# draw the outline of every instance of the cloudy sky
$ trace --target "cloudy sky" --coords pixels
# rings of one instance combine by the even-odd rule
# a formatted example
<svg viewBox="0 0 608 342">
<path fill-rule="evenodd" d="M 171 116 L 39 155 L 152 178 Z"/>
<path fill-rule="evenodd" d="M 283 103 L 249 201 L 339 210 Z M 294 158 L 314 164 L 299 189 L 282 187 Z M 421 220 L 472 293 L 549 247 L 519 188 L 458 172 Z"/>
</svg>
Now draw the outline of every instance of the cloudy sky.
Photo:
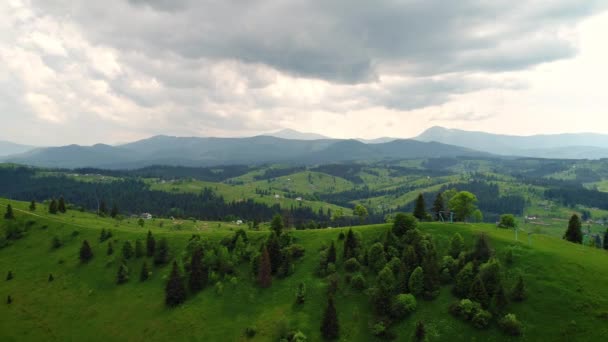
<svg viewBox="0 0 608 342">
<path fill-rule="evenodd" d="M 608 91 L 605 84 L 608 74 L 608 0 L 547 0 L 543 1 L 481 0 L 325 1 L 301 0 L 103 0 L 2 0 L 0 10 L 0 140 L 42 145 L 110 143 L 125 142 L 159 134 L 186 136 L 245 136 L 287 128 L 315 132 L 338 138 L 411 137 L 434 125 L 511 134 L 586 132 L 608 133 Z"/>
</svg>

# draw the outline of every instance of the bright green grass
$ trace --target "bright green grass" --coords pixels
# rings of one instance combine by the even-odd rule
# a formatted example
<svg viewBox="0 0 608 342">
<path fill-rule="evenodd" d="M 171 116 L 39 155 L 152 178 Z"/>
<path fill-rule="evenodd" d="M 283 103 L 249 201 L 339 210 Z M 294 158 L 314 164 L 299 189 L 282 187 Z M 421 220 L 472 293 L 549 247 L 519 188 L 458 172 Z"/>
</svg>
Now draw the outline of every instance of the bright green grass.
<svg viewBox="0 0 608 342">
<path fill-rule="evenodd" d="M 115 253 L 119 252 L 121 242 L 145 237 L 145 233 L 149 227 L 157 238 L 168 237 L 174 257 L 180 255 L 193 231 L 189 229 L 175 230 L 151 224 L 142 229 L 132 222 L 115 227 L 113 219 L 100 219 L 88 213 L 75 213 L 71 223 L 71 212 L 51 218 L 39 208 L 40 217 L 33 217 L 26 212 L 16 211 L 19 222 L 34 221 L 26 236 L 0 251 L 0 341 L 60 341 L 73 340 L 104 341 L 180 340 L 203 341 L 245 341 L 243 333 L 246 326 L 256 325 L 258 332 L 255 341 L 276 341 L 278 326 L 285 325 L 304 331 L 310 341 L 320 341 L 319 325 L 326 298 L 324 281 L 312 275 L 318 260 L 319 248 L 338 235 L 339 229 L 293 231 L 294 236 L 306 249 L 306 256 L 296 264 L 296 273 L 284 280 L 274 280 L 271 289 L 262 290 L 253 286 L 244 265 L 236 287 L 224 282 L 224 294 L 218 297 L 211 287 L 189 299 L 183 306 L 173 309 L 164 308 L 164 284 L 171 267 L 155 268 L 149 282 L 141 283 L 137 280 L 142 259 L 128 262 L 132 279 L 125 285 L 115 285 L 117 262 L 105 254 L 107 242 L 100 244 L 98 240 L 100 228 L 112 228 L 116 239 Z M 461 233 L 470 247 L 479 232 L 487 233 L 501 260 L 506 248 L 513 248 L 514 264 L 504 268 L 505 285 L 510 288 L 519 273 L 525 278 L 529 296 L 526 301 L 509 307 L 525 325 L 525 340 L 568 341 L 602 341 L 608 333 L 608 253 L 547 236 L 537 236 L 530 247 L 526 241 L 515 242 L 511 231 L 498 229 L 490 225 L 421 224 L 421 230 L 432 235 L 440 253 L 444 254 L 450 238 L 456 232 Z M 417 320 L 425 321 L 430 341 L 505 341 L 516 340 L 502 335 L 494 325 L 482 332 L 448 315 L 447 308 L 454 300 L 447 287 L 443 287 L 439 298 L 433 301 L 419 301 L 416 313 L 396 326 L 395 331 L 401 341 L 409 339 Z M 367 296 L 346 289 L 343 280 L 337 299 L 342 341 L 374 341 L 369 326 L 373 321 Z M 91 242 L 95 256 L 89 264 L 81 265 L 78 261 L 78 250 L 83 239 Z M 387 229 L 386 225 L 355 227 L 369 244 Z M 299 308 L 293 305 L 297 284 L 302 281 L 307 283 L 307 302 Z M 206 237 L 215 240 L 232 233 L 235 227 L 221 226 L 200 233 Z M 60 236 L 66 245 L 52 252 L 49 243 L 54 235 Z M 247 232 L 252 240 L 263 238 L 266 232 Z M 4 281 L 7 270 L 12 270 L 16 277 L 10 281 Z M 24 211 L 28 203 L 12 202 L 17 209 Z M 3 301 L 9 293 L 13 298 L 13 303 L 7 306 Z M 55 282 L 47 283 L 48 273 L 54 274 Z"/>
</svg>

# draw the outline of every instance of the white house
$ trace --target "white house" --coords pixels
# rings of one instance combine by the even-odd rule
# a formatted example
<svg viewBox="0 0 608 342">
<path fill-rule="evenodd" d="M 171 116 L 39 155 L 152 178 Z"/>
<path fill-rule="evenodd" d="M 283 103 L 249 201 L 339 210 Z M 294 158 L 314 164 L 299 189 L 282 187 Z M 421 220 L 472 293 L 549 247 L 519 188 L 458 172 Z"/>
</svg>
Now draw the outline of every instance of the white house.
<svg viewBox="0 0 608 342">
<path fill-rule="evenodd" d="M 153 218 L 152 214 L 148 213 L 143 213 L 139 216 L 144 219 L 149 220 Z"/>
</svg>

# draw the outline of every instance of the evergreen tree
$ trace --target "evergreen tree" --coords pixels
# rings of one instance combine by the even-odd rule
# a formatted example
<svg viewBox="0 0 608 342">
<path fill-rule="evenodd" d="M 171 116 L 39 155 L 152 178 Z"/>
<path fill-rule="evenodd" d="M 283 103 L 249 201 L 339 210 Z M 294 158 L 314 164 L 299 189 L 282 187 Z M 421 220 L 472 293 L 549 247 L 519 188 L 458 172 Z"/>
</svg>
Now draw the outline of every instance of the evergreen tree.
<svg viewBox="0 0 608 342">
<path fill-rule="evenodd" d="M 490 298 L 486 290 L 485 286 L 481 277 L 477 276 L 473 282 L 470 289 L 469 296 L 468 298 L 481 304 L 484 309 L 488 309 Z"/>
<path fill-rule="evenodd" d="M 422 268 L 420 267 L 416 267 L 410 276 L 408 283 L 408 287 L 410 291 L 410 293 L 417 297 L 421 296 L 424 290 L 424 272 Z"/>
<path fill-rule="evenodd" d="M 35 211 L 36 209 L 36 204 L 35 200 L 33 200 L 30 202 L 29 209 L 31 211 Z"/>
<path fill-rule="evenodd" d="M 434 201 L 432 210 L 433 212 L 434 219 L 438 221 L 441 219 L 441 215 L 445 212 L 445 203 L 443 197 L 443 193 L 439 192 L 436 197 Z"/>
<path fill-rule="evenodd" d="M 511 299 L 514 301 L 518 302 L 523 301 L 526 297 L 526 293 L 525 286 L 523 280 L 523 279 L 520 275 L 516 284 L 512 291 L 511 295 Z"/>
<path fill-rule="evenodd" d="M 135 245 L 135 256 L 136 258 L 140 258 L 144 256 L 146 254 L 144 249 L 143 242 L 141 239 L 137 239 Z"/>
<path fill-rule="evenodd" d="M 49 282 L 53 282 L 54 280 L 54 278 L 52 274 L 49 274 L 48 281 Z"/>
<path fill-rule="evenodd" d="M 404 262 L 400 262 L 397 274 L 396 275 L 396 287 L 395 289 L 397 294 L 403 294 L 408 293 L 409 289 L 408 285 L 409 281 L 409 277 L 410 275 Z"/>
<path fill-rule="evenodd" d="M 418 220 L 425 220 L 427 217 L 426 206 L 424 198 L 422 193 L 420 193 L 417 198 L 414 209 L 413 214 Z"/>
<path fill-rule="evenodd" d="M 259 286 L 263 288 L 267 288 L 271 286 L 272 280 L 272 268 L 271 261 L 268 250 L 266 246 L 264 246 L 262 252 L 258 266 L 257 283 L 258 281 Z"/>
<path fill-rule="evenodd" d="M 146 281 L 149 277 L 150 272 L 149 271 L 146 260 L 142 264 L 141 270 L 140 273 L 140 281 Z"/>
<path fill-rule="evenodd" d="M 52 199 L 49 205 L 49 213 L 52 214 L 57 214 L 58 210 L 57 205 L 57 201 L 54 199 Z"/>
<path fill-rule="evenodd" d="M 66 208 L 65 201 L 63 197 L 64 196 L 60 196 L 58 203 L 58 211 L 62 213 L 66 213 Z"/>
<path fill-rule="evenodd" d="M 432 296 L 437 295 L 441 284 L 439 265 L 438 260 L 437 253 L 434 246 L 432 242 L 427 240 L 426 247 L 426 252 L 423 257 L 422 263 L 421 265 L 424 271 L 423 273 L 424 277 L 424 285 L 425 295 Z"/>
<path fill-rule="evenodd" d="M 162 238 L 159 243 L 159 245 L 157 249 L 155 254 L 154 261 L 155 265 L 161 265 L 166 264 L 169 260 L 169 247 L 168 242 L 166 238 Z"/>
<path fill-rule="evenodd" d="M 583 235 L 581 229 L 581 222 L 577 214 L 573 214 L 569 221 L 568 228 L 566 232 L 563 237 L 565 239 L 571 242 L 581 244 L 583 239 Z"/>
<path fill-rule="evenodd" d="M 98 215 L 101 216 L 106 216 L 107 214 L 107 208 L 104 200 L 101 200 L 99 204 L 98 211 Z"/>
<path fill-rule="evenodd" d="M 608 228 L 604 234 L 603 241 L 603 249 L 608 250 Z"/>
<path fill-rule="evenodd" d="M 492 255 L 492 250 L 491 250 L 487 236 L 483 233 L 481 233 L 478 238 L 474 248 L 473 255 L 474 259 L 480 264 L 488 261 Z"/>
<path fill-rule="evenodd" d="M 203 255 L 201 247 L 196 248 L 192 255 L 191 259 L 190 268 L 189 287 L 192 292 L 196 293 L 202 290 L 206 286 L 208 279 L 208 270 L 204 267 L 202 259 Z"/>
<path fill-rule="evenodd" d="M 328 340 L 333 340 L 339 338 L 339 324 L 336 309 L 334 303 L 333 297 L 331 295 L 328 299 L 327 305 L 325 311 L 323 315 L 321 327 L 320 329 L 323 337 Z"/>
<path fill-rule="evenodd" d="M 279 241 L 278 236 L 273 232 L 270 236 L 266 244 L 270 259 L 272 274 L 276 274 L 279 268 L 282 263 L 283 258 Z"/>
<path fill-rule="evenodd" d="M 331 263 L 335 264 L 336 262 L 336 250 L 334 242 L 332 240 L 327 252 L 327 263 Z"/>
<path fill-rule="evenodd" d="M 12 298 L 9 294 L 7 297 L 7 302 L 6 300 L 7 304 L 11 304 L 12 302 Z"/>
<path fill-rule="evenodd" d="M 396 282 L 394 275 L 390 267 L 387 266 L 382 269 L 378 275 L 372 297 L 373 301 L 374 307 L 377 313 L 381 315 L 388 314 L 390 309 L 393 296 L 395 288 Z"/>
<path fill-rule="evenodd" d="M 300 282 L 298 289 L 296 293 L 296 303 L 302 305 L 300 304 L 304 304 L 306 295 L 306 287 L 304 283 L 305 282 Z"/>
<path fill-rule="evenodd" d="M 81 262 L 85 263 L 91 260 L 93 256 L 92 250 L 87 240 L 84 240 L 80 249 L 79 257 L 81 261 Z"/>
<path fill-rule="evenodd" d="M 482 265 L 480 269 L 479 274 L 482 279 L 487 292 L 490 297 L 494 295 L 501 283 L 500 268 L 500 264 L 496 258 L 492 258 L 486 263 Z"/>
<path fill-rule="evenodd" d="M 15 218 L 11 204 L 8 204 L 6 208 L 6 212 L 4 216 L 5 219 L 13 219 Z"/>
<path fill-rule="evenodd" d="M 173 268 L 166 286 L 165 291 L 165 301 L 166 305 L 170 307 L 174 307 L 184 302 L 186 298 L 186 289 L 182 278 L 179 271 L 178 266 L 176 262 L 173 263 Z"/>
<path fill-rule="evenodd" d="M 469 293 L 470 288 L 473 282 L 475 277 L 473 263 L 469 262 L 459 271 L 455 278 L 455 284 L 453 288 L 453 293 L 457 296 L 461 298 L 465 298 Z"/>
<path fill-rule="evenodd" d="M 116 204 L 117 203 L 113 203 L 113 204 L 110 215 L 112 218 L 116 218 L 118 215 L 118 208 Z"/>
<path fill-rule="evenodd" d="M 271 222 L 271 230 L 278 236 L 280 236 L 283 230 L 284 226 L 282 217 L 278 214 L 275 214 Z"/>
<path fill-rule="evenodd" d="M 413 341 L 417 342 L 421 342 L 426 341 L 426 330 L 423 322 L 422 321 L 418 321 L 416 325 Z"/>
<path fill-rule="evenodd" d="M 52 241 L 51 245 L 52 249 L 57 249 L 61 247 L 62 245 L 62 241 L 58 238 L 60 237 L 54 236 L 52 240 Z"/>
<path fill-rule="evenodd" d="M 347 231 L 346 237 L 344 241 L 344 245 L 343 256 L 344 260 L 347 260 L 353 257 L 356 257 L 358 247 L 358 243 L 357 239 L 352 230 L 353 229 L 349 229 L 348 233 Z"/>
<path fill-rule="evenodd" d="M 8 271 L 6 278 L 6 281 L 12 280 L 14 276 L 13 275 L 12 271 Z"/>
<path fill-rule="evenodd" d="M 112 255 L 114 251 L 113 248 L 112 240 L 108 242 L 107 251 L 107 255 Z"/>
<path fill-rule="evenodd" d="M 117 277 L 117 284 L 123 284 L 127 282 L 129 278 L 128 273 L 129 272 L 127 266 L 123 263 L 122 262 L 118 270 Z"/>
<path fill-rule="evenodd" d="M 498 314 L 502 314 L 508 304 L 508 300 L 507 298 L 503 287 L 502 284 L 499 284 L 492 298 L 492 301 L 491 306 L 494 312 Z"/>
<path fill-rule="evenodd" d="M 146 240 L 146 248 L 147 256 L 150 257 L 154 256 L 155 254 L 155 240 L 153 236 L 152 235 L 151 231 L 149 231 Z"/>
<path fill-rule="evenodd" d="M 387 262 L 386 258 L 386 254 L 384 250 L 384 246 L 379 242 L 372 245 L 369 249 L 368 254 L 368 263 L 370 267 L 374 272 L 378 272 L 383 269 Z"/>
<path fill-rule="evenodd" d="M 131 243 L 128 240 L 124 242 L 122 248 L 122 257 L 127 260 L 132 258 L 134 253 L 133 248 Z"/>
<path fill-rule="evenodd" d="M 464 251 L 465 247 L 463 238 L 459 233 L 455 233 L 450 242 L 449 255 L 453 257 L 455 259 L 457 259 L 462 251 Z"/>
</svg>

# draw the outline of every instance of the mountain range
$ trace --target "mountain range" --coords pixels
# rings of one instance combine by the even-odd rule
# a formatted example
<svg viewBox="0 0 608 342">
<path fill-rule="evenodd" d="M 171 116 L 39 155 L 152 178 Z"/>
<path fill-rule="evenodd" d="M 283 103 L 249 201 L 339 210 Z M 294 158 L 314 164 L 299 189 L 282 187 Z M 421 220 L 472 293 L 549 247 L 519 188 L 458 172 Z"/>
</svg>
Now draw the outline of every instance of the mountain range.
<svg viewBox="0 0 608 342">
<path fill-rule="evenodd" d="M 113 146 L 102 144 L 87 146 L 74 145 L 36 148 L 0 141 L 0 161 L 45 167 L 71 168 L 88 167 L 111 168 L 137 168 L 152 165 L 210 166 L 233 164 L 255 164 L 276 162 L 308 165 L 312 164 L 345 161 L 468 156 L 466 157 L 511 156 L 562 159 L 593 159 L 608 158 L 608 135 L 588 133 L 523 136 L 506 135 L 433 127 L 412 139 L 380 138 L 371 140 L 359 139 L 333 139 L 316 133 L 304 133 L 287 129 L 259 136 L 241 138 L 177 137 L 161 135 L 129 143 Z"/>
</svg>

